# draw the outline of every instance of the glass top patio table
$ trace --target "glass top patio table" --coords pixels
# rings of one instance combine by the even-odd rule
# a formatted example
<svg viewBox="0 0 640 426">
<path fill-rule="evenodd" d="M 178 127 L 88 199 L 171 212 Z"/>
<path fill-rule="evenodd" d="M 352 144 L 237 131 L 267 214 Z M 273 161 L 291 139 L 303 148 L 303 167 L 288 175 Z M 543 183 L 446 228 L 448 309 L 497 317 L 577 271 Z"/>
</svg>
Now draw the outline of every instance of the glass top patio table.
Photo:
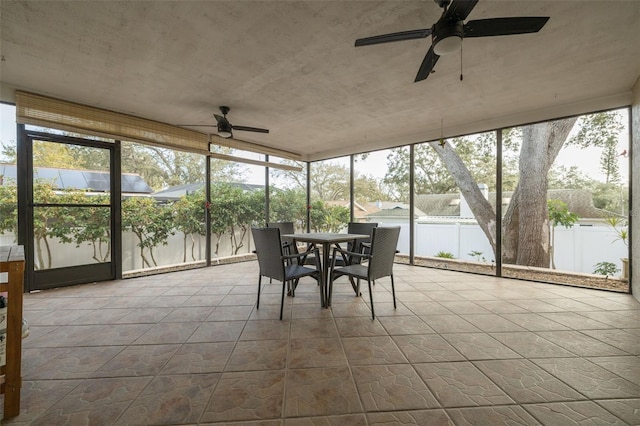
<svg viewBox="0 0 640 426">
<path fill-rule="evenodd" d="M 328 279 L 330 259 L 330 250 L 332 244 L 338 245 L 339 243 L 346 242 L 353 242 L 355 247 L 356 239 L 365 239 L 371 236 L 364 234 L 332 233 L 297 233 L 295 234 L 283 234 L 282 237 L 291 238 L 294 244 L 298 241 L 303 242 L 317 244 L 322 244 L 322 260 L 321 265 L 323 272 L 322 277 L 321 294 L 321 298 L 323 302 L 323 306 L 327 307 L 326 299 L 328 283 Z"/>
</svg>

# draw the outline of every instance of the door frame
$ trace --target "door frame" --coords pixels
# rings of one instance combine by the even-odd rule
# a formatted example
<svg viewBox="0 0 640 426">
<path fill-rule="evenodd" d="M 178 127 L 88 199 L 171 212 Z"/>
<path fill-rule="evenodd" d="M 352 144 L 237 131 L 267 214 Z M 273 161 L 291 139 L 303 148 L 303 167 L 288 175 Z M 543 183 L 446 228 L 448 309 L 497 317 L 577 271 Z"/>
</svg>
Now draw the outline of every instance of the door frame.
<svg viewBox="0 0 640 426">
<path fill-rule="evenodd" d="M 18 167 L 17 179 L 18 193 L 18 243 L 25 247 L 25 292 L 85 283 L 118 279 L 122 277 L 121 255 L 122 251 L 121 220 L 121 178 L 120 145 L 119 141 L 108 142 L 60 135 L 43 132 L 26 130 L 24 125 L 18 125 L 17 163 Z M 73 266 L 36 271 L 34 258 L 35 250 L 33 237 L 34 231 L 33 172 L 33 140 L 40 140 L 48 142 L 83 146 L 108 150 L 110 161 L 110 198 L 111 258 L 109 262 Z"/>
</svg>

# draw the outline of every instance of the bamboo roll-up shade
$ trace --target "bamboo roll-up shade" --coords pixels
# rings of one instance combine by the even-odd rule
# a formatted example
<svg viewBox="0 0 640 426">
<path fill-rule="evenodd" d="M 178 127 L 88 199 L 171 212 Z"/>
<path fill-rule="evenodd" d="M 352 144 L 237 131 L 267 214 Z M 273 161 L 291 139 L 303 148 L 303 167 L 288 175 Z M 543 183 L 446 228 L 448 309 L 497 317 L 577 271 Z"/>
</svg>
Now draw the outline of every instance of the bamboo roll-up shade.
<svg viewBox="0 0 640 426">
<path fill-rule="evenodd" d="M 302 171 L 302 167 L 300 166 L 263 161 L 244 158 L 226 154 L 214 153 L 207 154 L 212 158 L 242 163 L 247 164 L 267 167 L 276 169 L 292 171 L 298 172 Z"/>
<path fill-rule="evenodd" d="M 110 137 L 116 139 L 152 144 L 157 146 L 199 153 L 208 153 L 209 136 L 206 134 L 155 121 L 93 107 L 74 103 L 21 91 L 16 91 L 16 105 L 17 123 L 34 125 L 94 135 Z"/>
<path fill-rule="evenodd" d="M 210 138 L 212 144 L 217 145 L 221 147 L 253 152 L 261 154 L 274 155 L 283 158 L 297 161 L 301 161 L 302 157 L 300 154 L 289 151 L 262 145 L 233 138 L 223 138 L 213 133 Z"/>
</svg>

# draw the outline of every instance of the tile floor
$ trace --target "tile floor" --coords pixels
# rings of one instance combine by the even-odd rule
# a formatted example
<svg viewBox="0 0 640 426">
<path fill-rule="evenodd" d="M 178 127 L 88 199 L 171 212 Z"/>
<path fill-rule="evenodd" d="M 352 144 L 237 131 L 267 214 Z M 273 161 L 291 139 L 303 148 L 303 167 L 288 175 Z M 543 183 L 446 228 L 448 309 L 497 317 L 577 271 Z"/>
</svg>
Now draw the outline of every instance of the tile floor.
<svg viewBox="0 0 640 426">
<path fill-rule="evenodd" d="M 312 280 L 301 282 L 295 298 L 286 297 L 285 320 L 278 320 L 281 283 L 265 284 L 260 310 L 255 309 L 257 274 L 256 261 L 181 272 L 25 294 L 25 314 L 31 325 L 31 335 L 24 340 L 22 414 L 5 424 L 64 425 L 240 424 L 251 425 L 367 425 L 409 424 L 424 425 L 609 425 L 640 424 L 640 304 L 631 295 L 487 277 L 397 264 L 395 268 L 398 309 L 393 311 L 389 280 L 380 280 L 373 290 L 377 317 L 371 321 L 367 293 L 357 299 L 344 278 L 336 286 L 331 310 L 320 309 L 318 288 Z"/>
</svg>

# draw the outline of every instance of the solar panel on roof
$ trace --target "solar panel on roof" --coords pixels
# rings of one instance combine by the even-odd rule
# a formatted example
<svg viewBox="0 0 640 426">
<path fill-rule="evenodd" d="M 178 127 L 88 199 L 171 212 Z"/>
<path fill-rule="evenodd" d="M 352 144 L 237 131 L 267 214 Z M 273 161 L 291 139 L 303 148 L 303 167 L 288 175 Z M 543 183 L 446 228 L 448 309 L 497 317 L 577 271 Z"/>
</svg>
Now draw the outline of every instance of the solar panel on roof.
<svg viewBox="0 0 640 426">
<path fill-rule="evenodd" d="M 73 170 L 60 170 L 59 172 L 61 180 L 59 185 L 60 189 L 87 189 L 87 183 L 81 171 Z"/>
<path fill-rule="evenodd" d="M 94 191 L 105 192 L 110 191 L 110 183 L 109 174 L 104 172 L 89 172 L 87 171 L 83 173 L 88 188 Z"/>
<path fill-rule="evenodd" d="M 17 178 L 16 167 L 12 165 L 2 165 L 4 166 L 0 166 L 0 175 L 3 176 L 4 180 L 4 185 L 6 185 L 8 180 L 10 180 L 15 184 Z"/>
<path fill-rule="evenodd" d="M 34 180 L 39 179 L 51 181 L 55 181 L 56 185 L 61 188 L 62 183 L 59 175 L 58 170 L 54 169 L 43 168 L 41 169 L 34 169 Z"/>
<path fill-rule="evenodd" d="M 122 182 L 121 189 L 123 193 L 149 193 L 153 192 L 152 188 L 138 175 L 122 175 Z"/>
<path fill-rule="evenodd" d="M 90 189 L 94 191 L 110 191 L 110 177 L 108 172 L 103 172 L 61 169 L 34 167 L 34 179 L 54 181 L 56 189 Z M 144 193 L 149 194 L 153 192 L 152 188 L 145 182 L 141 176 L 132 174 L 123 174 L 121 178 L 122 182 L 122 187 L 121 189 L 123 193 Z M 4 176 L 3 185 L 7 185 L 9 180 L 15 185 L 17 173 L 17 169 L 15 165 L 8 165 L 4 164 L 0 166 L 0 175 Z"/>
</svg>

